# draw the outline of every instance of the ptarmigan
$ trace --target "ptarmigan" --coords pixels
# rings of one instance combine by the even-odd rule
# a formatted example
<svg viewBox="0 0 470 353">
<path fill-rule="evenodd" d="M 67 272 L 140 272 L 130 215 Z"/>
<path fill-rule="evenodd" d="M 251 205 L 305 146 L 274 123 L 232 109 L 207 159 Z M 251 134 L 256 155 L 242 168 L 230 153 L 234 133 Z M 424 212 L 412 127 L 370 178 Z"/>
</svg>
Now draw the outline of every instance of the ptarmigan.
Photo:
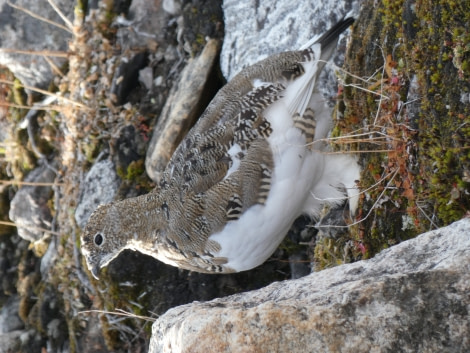
<svg viewBox="0 0 470 353">
<path fill-rule="evenodd" d="M 190 270 L 208 273 L 228 273 L 249 270 L 263 263 L 277 248 L 295 219 L 303 213 L 316 218 L 325 204 L 334 205 L 349 199 L 350 209 L 354 212 L 357 205 L 356 183 L 360 170 L 355 158 L 348 154 L 327 153 L 326 137 L 332 125 L 331 111 L 318 89 L 317 77 L 335 49 L 339 35 L 353 23 L 353 19 L 344 19 L 305 49 L 276 54 L 245 69 L 219 91 L 201 117 L 176 150 L 163 174 L 161 181 L 152 193 L 100 206 L 91 216 L 81 239 L 82 252 L 93 275 L 98 278 L 99 270 L 107 265 L 126 248 L 142 252 L 168 264 Z"/>
</svg>

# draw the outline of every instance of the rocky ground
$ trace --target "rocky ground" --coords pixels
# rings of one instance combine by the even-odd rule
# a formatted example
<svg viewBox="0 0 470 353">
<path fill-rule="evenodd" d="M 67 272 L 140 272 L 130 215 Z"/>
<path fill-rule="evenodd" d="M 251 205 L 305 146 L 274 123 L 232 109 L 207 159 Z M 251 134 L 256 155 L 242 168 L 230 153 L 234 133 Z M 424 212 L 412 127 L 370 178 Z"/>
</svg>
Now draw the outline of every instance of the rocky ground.
<svg viewBox="0 0 470 353">
<path fill-rule="evenodd" d="M 469 11 L 464 1 L 343 1 L 291 4 L 260 2 L 193 0 L 73 2 L 57 1 L 66 21 L 44 0 L 36 10 L 25 0 L 11 6 L 0 0 L 0 47 L 16 50 L 0 52 L 0 165 L 0 220 L 16 222 L 18 229 L 0 223 L 0 348 L 0 352 L 104 352 L 147 351 L 152 321 L 173 307 L 195 301 L 204 301 L 263 287 L 274 281 L 301 277 L 315 270 L 374 256 L 377 252 L 427 230 L 444 226 L 465 216 L 469 211 L 470 159 L 467 148 L 470 135 Z M 149 192 L 179 141 L 221 85 L 242 67 L 276 51 L 298 48 L 314 33 L 321 33 L 349 11 L 359 16 L 352 31 L 350 47 L 345 56 L 345 69 L 352 74 L 338 73 L 343 89 L 325 94 L 338 102 L 334 137 L 343 136 L 336 148 L 360 151 L 363 169 L 361 211 L 347 233 L 321 227 L 319 235 L 308 218 L 298 219 L 282 245 L 267 263 L 249 272 L 232 275 L 205 275 L 174 269 L 138 253 L 128 252 L 111 263 L 100 282 L 90 277 L 79 253 L 79 235 L 89 215 L 99 203 Z M 52 26 L 24 11 L 21 6 L 64 27 Z M 333 211 L 320 222 L 329 225 L 337 220 Z"/>
</svg>

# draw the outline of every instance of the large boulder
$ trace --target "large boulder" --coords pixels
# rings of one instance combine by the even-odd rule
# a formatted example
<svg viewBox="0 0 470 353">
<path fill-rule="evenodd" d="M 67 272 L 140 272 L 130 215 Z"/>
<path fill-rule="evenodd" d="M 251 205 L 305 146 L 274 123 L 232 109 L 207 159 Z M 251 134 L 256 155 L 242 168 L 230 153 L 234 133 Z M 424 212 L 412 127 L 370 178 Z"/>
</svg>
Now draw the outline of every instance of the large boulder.
<svg viewBox="0 0 470 353">
<path fill-rule="evenodd" d="M 324 270 L 299 279 L 274 283 L 262 289 L 202 303 L 197 302 L 171 309 L 154 323 L 150 352 L 232 352 L 385 352 L 465 352 L 470 351 L 470 322 L 469 317 L 470 293 L 470 219 L 467 218 L 443 228 L 426 233 L 381 252 L 375 258 Z"/>
</svg>

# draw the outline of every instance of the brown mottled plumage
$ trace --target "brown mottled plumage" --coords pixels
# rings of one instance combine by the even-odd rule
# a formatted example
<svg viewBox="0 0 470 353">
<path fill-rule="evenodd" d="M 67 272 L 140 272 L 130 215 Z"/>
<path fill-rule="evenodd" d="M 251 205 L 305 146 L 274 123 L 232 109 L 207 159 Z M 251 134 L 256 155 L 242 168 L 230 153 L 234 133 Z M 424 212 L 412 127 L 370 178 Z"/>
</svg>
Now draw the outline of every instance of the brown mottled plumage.
<svg viewBox="0 0 470 353">
<path fill-rule="evenodd" d="M 163 174 L 161 182 L 151 193 L 101 206 L 92 214 L 82 237 L 82 251 L 94 276 L 98 277 L 99 269 L 105 266 L 125 249 L 133 249 L 152 256 L 168 264 L 195 271 L 210 273 L 226 273 L 247 270 L 264 262 L 276 248 L 297 216 L 304 212 L 316 217 L 325 203 L 334 204 L 345 198 L 344 187 L 350 193 L 360 172 L 354 158 L 347 155 L 329 155 L 321 152 L 326 147 L 317 141 L 324 138 L 331 126 L 331 112 L 318 90 L 316 79 L 336 46 L 337 38 L 354 20 L 346 19 L 335 26 L 309 48 L 274 55 L 242 71 L 217 94 L 198 122 L 178 147 Z"/>
</svg>

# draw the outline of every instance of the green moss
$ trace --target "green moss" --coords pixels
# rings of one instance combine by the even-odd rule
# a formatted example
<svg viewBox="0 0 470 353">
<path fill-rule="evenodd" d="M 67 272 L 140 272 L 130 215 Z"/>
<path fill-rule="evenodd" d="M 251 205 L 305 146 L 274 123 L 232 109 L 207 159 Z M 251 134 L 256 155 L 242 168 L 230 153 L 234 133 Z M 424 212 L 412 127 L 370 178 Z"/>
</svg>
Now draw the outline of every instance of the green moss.
<svg viewBox="0 0 470 353">
<path fill-rule="evenodd" d="M 360 212 L 357 216 L 358 225 L 352 227 L 350 239 L 361 246 L 362 257 L 372 256 L 383 249 L 433 227 L 446 225 L 461 218 L 470 210 L 469 183 L 463 180 L 463 175 L 470 170 L 469 148 L 470 134 L 470 105 L 460 102 L 462 95 L 470 93 L 470 37 L 467 24 L 470 20 L 470 14 L 464 1 L 439 1 L 423 0 L 415 2 L 413 8 L 407 8 L 411 3 L 398 0 L 384 0 L 374 8 L 371 1 L 363 6 L 363 11 L 355 27 L 345 65 L 346 70 L 360 77 L 368 78 L 367 83 L 348 77 L 344 82 L 361 86 L 373 91 L 383 88 L 383 94 L 390 98 L 379 101 L 377 95 L 352 87 L 345 87 L 344 92 L 344 107 L 341 113 L 344 118 L 334 129 L 335 136 L 346 135 L 359 130 L 367 123 L 367 131 L 379 131 L 387 134 L 387 143 L 377 146 L 361 140 L 358 150 L 368 151 L 388 149 L 389 152 L 361 154 L 362 167 L 361 186 L 366 192 L 360 200 Z M 330 256 L 331 244 L 317 244 L 316 259 L 326 266 L 337 263 L 336 256 Z M 410 80 L 417 77 L 419 91 L 413 102 L 407 102 Z M 400 79 L 392 81 L 390 76 L 392 71 L 385 67 L 383 80 L 376 74 L 384 65 L 384 57 L 394 70 L 392 74 Z M 410 105 L 418 114 L 410 115 L 406 112 Z"/>
<path fill-rule="evenodd" d="M 286 237 L 280 245 L 279 248 L 284 251 L 288 254 L 290 255 L 291 254 L 296 253 L 304 249 L 306 247 L 298 244 L 287 237 Z"/>
<path fill-rule="evenodd" d="M 341 255 L 341 251 L 340 246 L 337 246 L 333 239 L 323 239 L 318 241 L 315 248 L 315 254 L 314 254 L 316 270 L 319 270 L 342 264 L 344 262 Z"/>
<path fill-rule="evenodd" d="M 199 34 L 196 35 L 196 44 L 202 46 L 206 43 L 206 41 L 204 35 L 199 33 Z"/>
<path fill-rule="evenodd" d="M 131 162 L 128 167 L 127 169 L 127 173 L 126 178 L 129 180 L 133 180 L 138 177 L 139 177 L 145 172 L 144 161 L 143 159 L 140 160 Z"/>
<path fill-rule="evenodd" d="M 14 100 L 15 103 L 19 105 L 26 105 L 26 94 L 24 90 L 24 88 L 20 80 L 16 79 L 15 78 L 14 83 L 12 89 Z"/>
<path fill-rule="evenodd" d="M 124 180 L 132 181 L 136 181 L 136 179 L 140 178 L 145 171 L 144 161 L 142 158 L 141 160 L 133 161 L 129 164 L 125 170 L 122 168 L 117 168 L 117 173 L 120 178 Z"/>
<path fill-rule="evenodd" d="M 14 84 L 12 85 L 7 97 L 7 101 L 13 104 L 22 106 L 26 105 L 27 96 L 21 83 L 18 79 L 14 78 L 13 80 Z M 27 112 L 27 109 L 15 108 L 9 108 L 9 111 L 7 115 L 7 118 L 14 123 L 20 122 Z M 6 74 L 8 78 L 13 78 L 12 74 L 4 72 L 6 70 L 1 70 L 1 72 Z"/>
<path fill-rule="evenodd" d="M 88 162 L 92 163 L 98 155 L 100 151 L 102 148 L 102 144 L 100 140 L 96 138 L 91 134 L 90 134 L 87 139 L 86 143 L 81 143 L 82 152 Z"/>
<path fill-rule="evenodd" d="M 88 1 L 86 0 L 77 0 L 74 10 L 75 19 L 79 21 L 79 22 L 83 22 L 83 20 L 87 11 L 88 3 Z"/>
</svg>

